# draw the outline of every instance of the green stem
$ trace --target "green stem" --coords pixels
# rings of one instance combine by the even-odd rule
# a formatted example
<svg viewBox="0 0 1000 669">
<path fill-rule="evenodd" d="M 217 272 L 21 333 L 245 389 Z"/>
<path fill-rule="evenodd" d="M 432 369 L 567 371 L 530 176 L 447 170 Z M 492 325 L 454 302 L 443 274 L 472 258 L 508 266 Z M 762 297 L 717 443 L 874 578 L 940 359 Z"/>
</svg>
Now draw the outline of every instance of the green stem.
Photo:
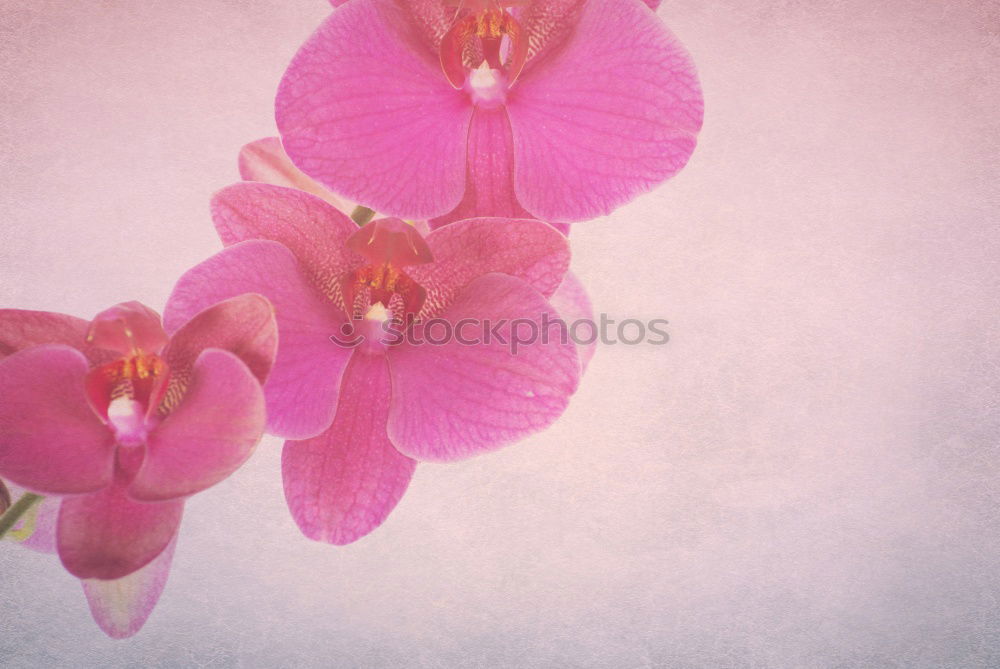
<svg viewBox="0 0 1000 669">
<path fill-rule="evenodd" d="M 43 496 L 32 493 L 24 493 L 0 518 L 0 540 L 21 520 L 21 518 L 37 504 L 43 500 Z"/>
<path fill-rule="evenodd" d="M 351 217 L 359 226 L 363 226 L 372 220 L 375 214 L 375 211 L 362 205 L 357 205 L 351 213 Z"/>
</svg>

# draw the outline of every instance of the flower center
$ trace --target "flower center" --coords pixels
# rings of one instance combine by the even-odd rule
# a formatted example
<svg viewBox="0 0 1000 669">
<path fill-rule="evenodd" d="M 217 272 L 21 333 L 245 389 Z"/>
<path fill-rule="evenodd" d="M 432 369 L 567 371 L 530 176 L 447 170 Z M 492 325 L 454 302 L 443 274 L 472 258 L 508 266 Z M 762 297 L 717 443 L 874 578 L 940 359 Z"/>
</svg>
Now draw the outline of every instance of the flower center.
<svg viewBox="0 0 1000 669">
<path fill-rule="evenodd" d="M 168 369 L 166 364 L 159 356 L 136 351 L 132 354 L 106 364 L 95 367 L 88 372 L 86 383 L 88 397 L 99 414 L 107 419 L 122 446 L 135 446 L 144 442 L 146 434 L 146 418 L 151 407 L 158 405 L 167 387 Z"/>
<path fill-rule="evenodd" d="M 442 70 L 453 87 L 460 89 L 470 85 L 475 102 L 502 102 L 502 96 L 498 96 L 495 91 L 484 98 L 477 98 L 475 92 L 482 88 L 469 80 L 483 66 L 502 75 L 497 81 L 502 81 L 500 88 L 504 91 L 514 84 L 526 61 L 528 50 L 528 39 L 520 24 L 506 8 L 516 5 L 527 4 L 527 0 L 452 0 L 446 5 L 457 6 L 456 20 L 441 40 L 439 54 Z"/>
<path fill-rule="evenodd" d="M 382 219 L 365 225 L 348 239 L 347 246 L 369 262 L 348 273 L 341 278 L 341 287 L 346 311 L 351 318 L 359 319 L 367 315 L 405 318 L 417 316 L 426 298 L 426 291 L 401 269 L 404 267 L 432 262 L 432 256 L 426 243 L 417 230 L 399 219 Z M 379 305 L 385 313 L 372 310 Z"/>
</svg>

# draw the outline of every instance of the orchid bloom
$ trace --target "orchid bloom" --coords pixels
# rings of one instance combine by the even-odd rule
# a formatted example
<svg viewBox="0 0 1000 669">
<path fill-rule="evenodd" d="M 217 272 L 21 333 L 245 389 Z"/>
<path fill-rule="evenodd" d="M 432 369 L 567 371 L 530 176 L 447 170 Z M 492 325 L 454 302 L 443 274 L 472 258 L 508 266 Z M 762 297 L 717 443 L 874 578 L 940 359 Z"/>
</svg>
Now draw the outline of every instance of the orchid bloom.
<svg viewBox="0 0 1000 669">
<path fill-rule="evenodd" d="M 454 337 L 439 345 L 419 344 L 434 320 L 479 322 L 521 318 L 536 322 L 560 318 L 550 299 L 562 282 L 570 258 L 566 238 L 539 220 L 471 219 L 446 226 L 424 235 L 399 219 L 379 219 L 360 228 L 343 213 L 317 197 L 298 190 L 259 183 L 240 183 L 222 190 L 213 200 L 213 220 L 227 248 L 182 276 L 168 302 L 164 318 L 168 331 L 208 303 L 248 290 L 267 296 L 276 309 L 280 345 L 272 372 L 265 386 L 269 431 L 286 438 L 282 462 L 286 498 L 296 522 L 307 537 L 336 544 L 351 543 L 381 524 L 404 493 L 418 461 L 449 461 L 495 449 L 549 426 L 563 411 L 578 382 L 582 367 L 575 345 L 556 336 L 512 353 L 505 343 L 510 340 L 510 323 L 498 330 L 498 339 L 466 346 Z M 384 326 L 402 321 L 406 339 L 386 342 Z M 335 338 L 365 334 L 361 345 L 349 346 Z M 566 303 L 583 293 L 568 291 Z"/>
<path fill-rule="evenodd" d="M 642 0 L 352 0 L 337 8 L 301 48 L 284 76 L 276 100 L 276 119 L 286 152 L 300 169 L 336 193 L 387 214 L 445 223 L 473 216 L 529 217 L 559 223 L 575 222 L 608 213 L 677 173 L 692 155 L 703 118 L 703 100 L 694 67 L 684 48 Z"/>
<path fill-rule="evenodd" d="M 0 310 L 0 476 L 29 491 L 61 497 L 54 532 L 54 545 L 65 568 L 81 580 L 96 621 L 112 637 L 132 636 L 145 622 L 165 584 L 186 498 L 225 479 L 248 458 L 265 429 L 265 405 L 261 385 L 268 373 L 277 347 L 277 329 L 271 305 L 259 295 L 242 295 L 202 310 L 168 338 L 156 313 L 134 301 L 105 310 L 90 322 L 61 314 L 19 310 Z M 52 530 L 39 525 L 40 543 L 51 542 Z"/>
<path fill-rule="evenodd" d="M 238 168 L 241 177 L 245 180 L 292 188 L 312 194 L 324 200 L 346 216 L 350 214 L 354 206 L 331 192 L 300 171 L 291 161 L 283 149 L 279 138 L 267 137 L 248 143 L 241 148 L 238 158 Z M 555 293 L 549 297 L 549 302 L 568 324 L 582 319 L 593 322 L 593 310 L 586 289 L 570 269 Z M 578 344 L 582 367 L 586 369 L 596 350 L 596 342 Z M 426 221 L 410 222 L 422 233 L 429 232 L 431 228 Z M 566 226 L 551 224 L 566 235 Z"/>
</svg>

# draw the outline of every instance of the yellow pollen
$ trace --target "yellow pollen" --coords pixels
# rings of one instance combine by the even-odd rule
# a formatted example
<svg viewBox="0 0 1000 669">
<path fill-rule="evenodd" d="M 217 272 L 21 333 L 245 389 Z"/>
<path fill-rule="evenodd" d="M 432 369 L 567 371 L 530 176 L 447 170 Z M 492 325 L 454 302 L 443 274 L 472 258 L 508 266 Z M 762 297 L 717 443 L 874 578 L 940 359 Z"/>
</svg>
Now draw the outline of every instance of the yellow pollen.
<svg viewBox="0 0 1000 669">
<path fill-rule="evenodd" d="M 503 11 L 488 10 L 478 15 L 477 28 L 476 32 L 478 36 L 482 37 L 486 36 L 496 38 L 501 37 L 503 33 L 502 28 Z"/>
<path fill-rule="evenodd" d="M 395 290 L 400 275 L 400 271 L 390 264 L 386 263 L 381 266 L 369 268 L 367 277 L 362 277 L 362 282 L 369 287 L 375 289 L 384 289 L 390 291 Z"/>
<path fill-rule="evenodd" d="M 132 382 L 156 378 L 165 372 L 165 363 L 157 355 L 139 353 L 108 364 L 101 369 L 103 373 L 110 383 L 111 387 L 111 399 L 132 398 L 135 390 Z"/>
</svg>

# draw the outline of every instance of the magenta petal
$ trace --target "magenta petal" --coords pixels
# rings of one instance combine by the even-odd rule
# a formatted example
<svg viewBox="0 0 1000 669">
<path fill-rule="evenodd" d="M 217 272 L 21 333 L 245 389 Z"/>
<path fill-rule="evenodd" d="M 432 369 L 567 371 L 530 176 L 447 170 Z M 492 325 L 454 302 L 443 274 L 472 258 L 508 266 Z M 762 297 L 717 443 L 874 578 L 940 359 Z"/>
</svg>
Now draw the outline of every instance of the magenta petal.
<svg viewBox="0 0 1000 669">
<path fill-rule="evenodd" d="M 276 119 L 285 150 L 299 169 L 337 193 L 388 215 L 410 218 L 428 218 L 446 213 L 458 204 L 464 192 L 467 132 L 473 108 L 466 93 L 452 88 L 442 73 L 436 60 L 413 45 L 408 14 L 391 0 L 352 0 L 333 13 L 300 49 L 283 78 L 276 100 Z"/>
<path fill-rule="evenodd" d="M 563 48 L 546 58 L 521 78 L 508 97 L 507 108 L 514 136 L 516 190 L 520 203 L 537 218 L 563 222 L 583 220 L 607 213 L 679 172 L 693 152 L 702 122 L 703 100 L 694 66 L 684 48 L 655 15 L 635 0 L 588 0 L 574 34 Z"/>
<path fill-rule="evenodd" d="M 268 298 L 274 308 L 279 332 L 279 346 L 273 367 L 264 387 L 268 410 L 268 431 L 287 438 L 309 438 L 325 430 L 334 418 L 340 379 L 352 351 L 332 343 L 329 336 L 339 334 L 345 319 L 336 306 L 324 298 L 307 279 L 298 261 L 287 248 L 273 241 L 247 241 L 231 246 L 188 271 L 181 277 L 169 299 L 165 312 L 165 322 L 169 331 L 174 331 L 201 310 L 218 302 L 243 293 L 258 293 Z"/>
<path fill-rule="evenodd" d="M 517 277 L 525 281 L 545 296 L 551 295 L 560 284 L 569 265 L 570 253 L 567 239 L 552 227 L 539 221 L 521 219 L 481 218 L 463 220 L 434 230 L 425 238 L 436 262 L 407 268 L 407 273 L 427 290 L 427 300 L 421 317 L 430 317 L 444 309 L 469 282 L 487 273 L 498 272 Z"/>
<path fill-rule="evenodd" d="M 503 106 L 491 109 L 476 108 L 470 128 L 468 144 L 468 169 L 465 195 L 458 207 L 446 215 L 433 220 L 430 224 L 435 228 L 462 219 L 480 217 L 533 218 L 518 202 L 514 189 L 514 170 L 513 143 L 507 114 Z"/>
<path fill-rule="evenodd" d="M 594 319 L 594 314 L 588 294 L 579 279 L 571 272 L 567 272 L 561 285 L 549 300 L 551 305 L 557 312 L 566 325 L 568 335 L 574 333 L 573 324 L 579 320 L 593 325 L 579 325 L 574 331 L 580 342 L 586 342 L 593 338 L 589 343 L 577 343 L 582 369 L 585 371 L 596 351 L 597 341 L 597 326 Z"/>
<path fill-rule="evenodd" d="M 295 256 L 281 244 L 269 241 L 247 241 L 230 247 L 191 269 L 181 277 L 168 301 L 164 319 L 169 330 L 173 330 L 193 315 L 216 302 L 247 292 L 263 294 L 274 306 L 278 329 L 278 352 L 264 388 L 268 411 L 268 431 L 282 437 L 303 439 L 317 435 L 328 427 L 333 420 L 341 374 L 350 356 L 350 350 L 334 344 L 329 336 L 341 333 L 344 317 L 334 304 L 324 298 L 306 278 Z"/>
<path fill-rule="evenodd" d="M 647 6 L 654 11 L 656 11 L 661 3 L 662 0 L 643 0 Z M 340 0 L 345 1 L 347 0 Z"/>
<path fill-rule="evenodd" d="M 196 360 L 205 348 L 223 349 L 234 354 L 242 360 L 261 383 L 265 382 L 272 367 L 277 349 L 278 335 L 274 309 L 268 300 L 261 295 L 252 293 L 234 297 L 211 306 L 197 314 L 175 333 L 163 353 L 163 357 L 169 366 L 172 378 L 181 377 L 185 380 Z"/>
<path fill-rule="evenodd" d="M 350 543 L 369 533 L 382 523 L 401 498 L 411 479 L 416 463 L 396 450 L 386 435 L 390 388 L 388 367 L 384 356 L 358 353 L 353 356 L 345 374 L 336 418 L 328 431 L 312 439 L 286 442 L 281 460 L 286 499 L 294 519 L 304 534 L 311 539 L 339 545 Z"/>
<path fill-rule="evenodd" d="M 117 579 L 137 571 L 148 564 L 164 551 L 176 533 L 183 513 L 183 500 L 149 503 L 134 501 L 127 496 L 124 488 L 117 483 L 101 491 L 91 494 L 64 498 L 57 521 L 57 546 L 62 563 L 71 574 L 82 579 L 95 578 L 105 580 Z"/>
<path fill-rule="evenodd" d="M 191 381 L 179 405 L 148 436 L 146 456 L 128 491 L 133 499 L 144 501 L 160 501 L 191 495 L 212 486 L 229 476 L 247 460 L 263 433 L 266 419 L 264 398 L 258 380 L 241 360 L 230 352 L 217 349 L 207 349 L 198 358 L 193 368 Z"/>
<path fill-rule="evenodd" d="M 348 237 L 357 231 L 358 227 L 349 217 L 322 200 L 298 190 L 258 183 L 238 183 L 219 191 L 212 199 L 212 215 L 217 230 L 224 244 L 228 246 L 246 240 L 269 240 L 281 243 L 289 249 L 308 271 L 311 279 L 319 286 L 326 286 L 358 263 L 357 258 L 346 250 L 344 245 Z"/>
<path fill-rule="evenodd" d="M 166 584 L 177 540 L 175 535 L 163 552 L 151 562 L 137 571 L 124 577 L 113 580 L 88 579 L 81 582 L 93 619 L 110 638 L 121 639 L 133 636 L 142 628 L 159 599 Z"/>
<path fill-rule="evenodd" d="M 83 347 L 89 323 L 82 319 L 62 314 L 49 312 L 13 309 L 0 309 L 0 360 L 18 351 L 31 346 L 46 344 L 61 344 L 77 348 Z"/>
<path fill-rule="evenodd" d="M 280 140 L 276 137 L 268 137 L 247 144 L 240 150 L 238 162 L 241 179 L 292 188 L 306 192 L 321 198 L 340 211 L 349 212 L 352 206 L 345 200 L 339 198 L 295 167 L 281 145 Z"/>
<path fill-rule="evenodd" d="M 88 370 L 87 361 L 79 351 L 60 345 L 47 345 L 25 349 L 0 361 L 0 476 L 36 492 L 63 494 L 94 492 L 112 481 L 114 454 L 114 439 L 111 431 L 91 409 L 84 392 L 84 380 Z"/>
<path fill-rule="evenodd" d="M 454 337 L 442 345 L 400 345 L 389 352 L 393 391 L 388 428 L 390 439 L 401 452 L 419 460 L 438 461 L 454 460 L 495 449 L 547 427 L 562 413 L 579 382 L 580 365 L 573 342 L 562 343 L 558 336 L 524 345 L 511 352 L 512 320 L 525 319 L 517 329 L 526 340 L 530 332 L 529 321 L 541 332 L 543 320 L 554 321 L 559 316 L 543 297 L 523 281 L 502 274 L 490 274 L 473 281 L 441 316 L 457 328 L 461 319 L 474 319 L 475 323 L 458 331 L 465 343 Z M 507 344 L 495 338 L 488 343 L 468 344 L 475 337 L 482 337 L 482 323 L 498 324 L 506 318 L 505 324 L 494 330 Z M 426 329 L 417 324 L 415 334 L 421 338 Z"/>
</svg>

